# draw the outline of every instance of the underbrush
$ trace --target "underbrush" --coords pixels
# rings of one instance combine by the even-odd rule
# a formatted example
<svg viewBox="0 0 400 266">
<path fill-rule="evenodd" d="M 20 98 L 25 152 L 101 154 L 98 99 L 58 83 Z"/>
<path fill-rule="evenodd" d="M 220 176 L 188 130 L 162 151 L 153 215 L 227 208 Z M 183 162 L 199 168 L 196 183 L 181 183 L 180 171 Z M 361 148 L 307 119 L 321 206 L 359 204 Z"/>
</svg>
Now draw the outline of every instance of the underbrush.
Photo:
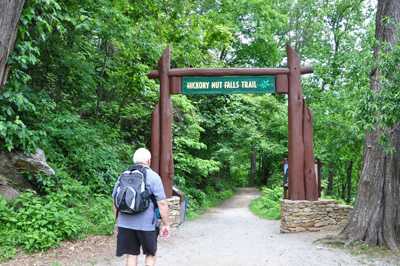
<svg viewBox="0 0 400 266">
<path fill-rule="evenodd" d="M 7 202 L 3 196 L 0 196 L 0 238 L 0 261 L 6 260 L 14 257 L 18 252 L 22 251 L 28 254 L 39 251 L 43 251 L 60 246 L 61 241 L 72 239 L 78 239 L 91 234 L 112 234 L 113 230 L 114 216 L 112 210 L 112 202 L 108 196 L 98 195 L 91 195 L 89 192 L 89 187 L 85 186 L 74 180 L 69 180 L 60 185 L 58 189 L 54 188 L 45 195 L 41 196 L 34 191 L 28 190 L 13 201 Z"/>
<path fill-rule="evenodd" d="M 90 187 L 84 185 L 80 182 L 73 179 L 59 179 L 58 181 L 46 182 L 46 186 L 41 186 L 41 193 L 29 190 L 22 194 L 15 200 L 8 201 L 0 195 L 0 251 L 0 262 L 14 257 L 21 252 L 29 254 L 41 251 L 45 251 L 60 246 L 62 241 L 76 239 L 82 239 L 89 235 L 112 235 L 114 227 L 114 216 L 112 210 L 112 201 L 109 195 L 93 194 Z M 209 209 L 234 196 L 234 188 L 226 188 L 217 192 L 214 188 L 208 187 L 202 190 L 190 188 L 184 190 L 188 197 L 187 212 L 187 219 L 195 219 L 200 214 Z"/>
<path fill-rule="evenodd" d="M 271 189 L 264 187 L 260 197 L 252 201 L 250 205 L 250 210 L 257 216 L 264 219 L 271 220 L 279 220 L 281 217 L 281 211 L 280 202 L 283 197 L 283 187 L 276 187 Z"/>
</svg>

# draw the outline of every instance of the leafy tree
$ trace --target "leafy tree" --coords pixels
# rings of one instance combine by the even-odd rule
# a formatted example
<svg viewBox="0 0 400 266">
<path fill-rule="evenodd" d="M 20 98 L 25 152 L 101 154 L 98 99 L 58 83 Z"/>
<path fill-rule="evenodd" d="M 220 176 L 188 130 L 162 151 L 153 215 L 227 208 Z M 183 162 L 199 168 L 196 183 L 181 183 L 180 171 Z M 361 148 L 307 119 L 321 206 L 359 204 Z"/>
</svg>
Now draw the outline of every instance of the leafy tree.
<svg viewBox="0 0 400 266">
<path fill-rule="evenodd" d="M 371 56 L 373 27 L 369 19 L 372 13 L 372 9 L 367 1 L 317 1 L 312 3 L 300 1 L 292 3 L 289 12 L 292 27 L 290 29 L 289 38 L 296 49 L 300 51 L 303 60 L 310 63 L 314 69 L 314 74 L 302 80 L 306 101 L 314 113 L 314 133 L 315 155 L 326 162 L 322 176 L 328 176 L 327 194 L 345 199 L 349 203 L 354 196 L 361 165 L 361 154 L 364 129 L 365 125 L 359 101 L 367 93 L 369 81 L 368 77 L 372 61 Z"/>
<path fill-rule="evenodd" d="M 287 142 L 285 134 L 288 130 L 285 126 L 287 120 L 285 107 L 270 95 L 259 96 L 253 95 L 228 95 L 220 96 L 211 95 L 207 96 L 198 97 L 196 104 L 200 109 L 201 116 L 203 117 L 205 130 L 202 135 L 202 139 L 206 144 L 208 148 L 207 155 L 216 160 L 221 161 L 222 167 L 218 177 L 224 179 L 230 178 L 240 186 L 244 186 L 248 184 L 250 175 L 250 162 L 252 151 L 256 150 L 259 155 L 262 162 L 259 165 L 259 175 L 257 183 L 267 184 L 269 178 L 276 168 L 274 165 L 279 164 L 287 150 L 286 146 Z M 274 119 L 268 120 L 262 119 L 266 117 L 271 117 Z M 204 156 L 207 154 L 203 154 L 199 156 Z"/>
<path fill-rule="evenodd" d="M 386 72 L 389 66 L 394 71 L 398 66 L 393 69 L 393 60 L 399 60 L 396 52 L 386 55 L 382 54 L 387 52 L 382 45 L 377 45 L 374 50 L 374 57 L 379 59 L 379 63 L 372 73 L 371 78 L 371 93 L 377 97 L 370 98 L 370 104 L 379 106 L 377 115 L 383 117 L 382 122 L 390 127 L 380 128 L 378 123 L 374 124 L 374 129 L 370 129 L 366 132 L 363 156 L 363 169 L 360 179 L 355 205 L 348 224 L 337 238 L 345 240 L 346 245 L 359 241 L 371 246 L 386 246 L 393 251 L 398 251 L 398 239 L 399 225 L 398 221 L 399 209 L 399 189 L 398 154 L 400 150 L 400 143 L 398 115 L 386 112 L 386 108 L 398 108 L 397 98 L 387 100 L 386 95 L 393 93 L 393 87 L 396 81 L 392 73 Z M 399 13 L 400 7 L 398 1 L 384 0 L 379 0 L 376 21 L 376 39 L 394 47 L 398 44 L 397 25 L 400 21 Z M 380 143 L 379 135 L 386 134 L 393 152 L 387 153 Z M 392 20 L 396 23 L 385 23 L 385 18 L 389 18 L 389 22 Z"/>
</svg>

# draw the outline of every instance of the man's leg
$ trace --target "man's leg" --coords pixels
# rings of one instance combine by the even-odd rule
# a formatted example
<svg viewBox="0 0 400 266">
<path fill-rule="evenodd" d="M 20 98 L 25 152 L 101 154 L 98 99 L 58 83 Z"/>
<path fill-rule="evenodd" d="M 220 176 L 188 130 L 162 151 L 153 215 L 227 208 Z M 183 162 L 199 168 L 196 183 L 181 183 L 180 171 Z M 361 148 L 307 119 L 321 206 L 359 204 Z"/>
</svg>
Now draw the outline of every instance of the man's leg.
<svg viewBox="0 0 400 266">
<path fill-rule="evenodd" d="M 126 266 L 137 266 L 138 255 L 127 255 Z"/>
<path fill-rule="evenodd" d="M 152 254 L 147 254 L 145 260 L 145 262 L 146 266 L 154 266 L 156 262 L 157 254 L 156 252 L 155 256 L 151 255 Z"/>
</svg>

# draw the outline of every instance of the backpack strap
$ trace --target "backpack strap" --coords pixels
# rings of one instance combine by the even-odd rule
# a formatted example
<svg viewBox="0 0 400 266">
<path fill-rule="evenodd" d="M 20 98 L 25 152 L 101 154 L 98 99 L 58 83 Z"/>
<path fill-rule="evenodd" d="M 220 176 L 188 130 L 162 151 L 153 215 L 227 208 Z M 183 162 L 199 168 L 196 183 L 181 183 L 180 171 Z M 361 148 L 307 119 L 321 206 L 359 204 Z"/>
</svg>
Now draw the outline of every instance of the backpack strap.
<svg viewBox="0 0 400 266">
<path fill-rule="evenodd" d="M 139 171 L 143 174 L 144 178 L 144 183 L 147 184 L 147 178 L 146 180 L 147 174 L 146 167 L 138 164 L 134 164 L 136 165 L 132 165 L 127 169 L 124 171 L 129 171 L 133 172 L 131 171 L 137 170 Z"/>
</svg>

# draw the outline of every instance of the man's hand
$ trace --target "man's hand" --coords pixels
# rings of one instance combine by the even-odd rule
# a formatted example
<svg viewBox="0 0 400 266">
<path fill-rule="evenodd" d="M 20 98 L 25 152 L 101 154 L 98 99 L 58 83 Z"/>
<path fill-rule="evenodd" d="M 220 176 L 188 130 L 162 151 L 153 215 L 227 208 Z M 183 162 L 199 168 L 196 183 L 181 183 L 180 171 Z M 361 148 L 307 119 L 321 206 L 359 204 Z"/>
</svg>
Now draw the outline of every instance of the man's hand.
<svg viewBox="0 0 400 266">
<path fill-rule="evenodd" d="M 158 201 L 157 202 L 159 209 L 160 214 L 162 218 L 163 224 L 163 226 L 161 230 L 161 236 L 162 236 L 164 241 L 165 241 L 169 238 L 170 234 L 170 230 L 169 213 L 168 203 L 166 199 Z"/>
<path fill-rule="evenodd" d="M 117 237 L 118 235 L 118 226 L 116 221 L 114 228 L 114 233 Z"/>
<path fill-rule="evenodd" d="M 170 234 L 170 226 L 168 225 L 163 225 L 161 231 L 161 235 L 164 241 L 165 241 L 169 238 Z"/>
</svg>

